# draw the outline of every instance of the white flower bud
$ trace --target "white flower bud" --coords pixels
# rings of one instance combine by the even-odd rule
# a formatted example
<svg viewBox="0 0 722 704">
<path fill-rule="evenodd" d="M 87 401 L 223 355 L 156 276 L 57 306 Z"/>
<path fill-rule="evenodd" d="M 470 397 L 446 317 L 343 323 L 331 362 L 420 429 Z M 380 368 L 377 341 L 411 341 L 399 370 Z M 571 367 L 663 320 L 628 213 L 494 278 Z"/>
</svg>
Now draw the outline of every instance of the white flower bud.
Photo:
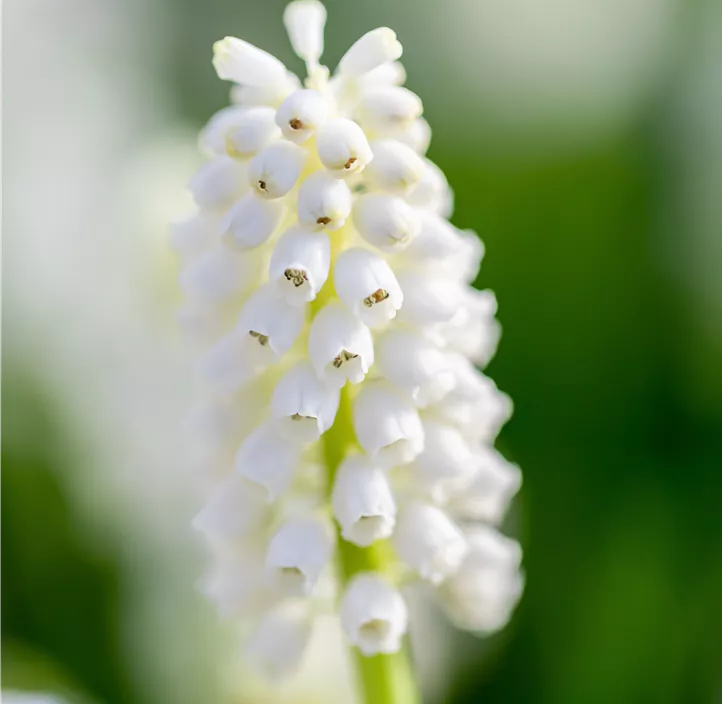
<svg viewBox="0 0 722 704">
<path fill-rule="evenodd" d="M 309 334 L 308 349 L 310 360 L 319 378 L 338 388 L 343 387 L 347 380 L 354 384 L 361 383 L 374 360 L 373 342 L 369 329 L 354 317 L 351 313 L 338 303 L 330 303 L 317 313 L 312 322 Z"/>
<path fill-rule="evenodd" d="M 257 280 L 258 261 L 248 252 L 232 251 L 220 244 L 201 254 L 184 268 L 179 278 L 180 285 L 185 294 L 193 300 L 206 303 L 218 304 L 248 288 Z"/>
<path fill-rule="evenodd" d="M 395 32 L 388 28 L 382 27 L 368 32 L 358 39 L 347 51 L 339 62 L 339 72 L 345 75 L 356 77 L 368 72 L 385 63 L 399 59 L 403 52 L 403 48 L 396 38 Z"/>
<path fill-rule="evenodd" d="M 418 155 L 424 155 L 427 151 L 429 147 L 432 135 L 431 127 L 422 116 L 410 122 L 404 122 L 396 125 L 392 125 L 379 131 L 379 136 L 382 136 L 394 139 L 407 145 L 413 149 Z"/>
<path fill-rule="evenodd" d="M 512 499 L 521 486 L 522 476 L 519 467 L 506 461 L 495 449 L 481 447 L 475 454 L 475 470 L 471 483 L 464 492 L 453 498 L 448 509 L 461 518 L 481 521 L 496 526 L 502 521 Z"/>
<path fill-rule="evenodd" d="M 231 156 L 237 158 L 248 158 L 254 155 L 269 144 L 280 137 L 281 133 L 275 122 L 275 111 L 272 107 L 263 107 L 243 108 L 241 115 L 230 125 L 225 130 L 222 135 L 224 150 Z"/>
<path fill-rule="evenodd" d="M 372 188 L 397 193 L 407 193 L 419 183 L 425 171 L 425 165 L 420 156 L 410 147 L 398 141 L 389 139 L 375 141 L 371 145 L 373 158 L 366 171 L 365 178 Z"/>
<path fill-rule="evenodd" d="M 355 455 L 346 458 L 339 468 L 336 475 L 331 498 L 334 515 L 342 530 L 342 538 L 361 547 L 367 547 L 377 540 L 388 538 L 392 534 L 396 515 L 396 505 L 386 474 L 363 455 Z"/>
<path fill-rule="evenodd" d="M 370 131 L 385 134 L 390 130 L 406 128 L 422 115 L 423 107 L 420 99 L 408 89 L 397 86 L 389 86 L 376 88 L 369 91 L 363 96 L 356 109 L 356 116 L 361 125 Z"/>
<path fill-rule="evenodd" d="M 284 206 L 279 200 L 271 200 L 260 198 L 251 191 L 231 209 L 223 220 L 220 227 L 222 238 L 235 246 L 241 248 L 252 248 L 260 245 L 267 241 L 280 224 L 284 215 Z"/>
<path fill-rule="evenodd" d="M 458 254 L 464 245 L 459 231 L 446 220 L 428 211 L 420 211 L 416 213 L 420 223 L 416 238 L 403 254 L 407 259 L 418 262 L 428 262 L 436 271 L 443 264 L 443 260 Z"/>
<path fill-rule="evenodd" d="M 364 655 L 368 657 L 383 653 L 387 654 L 397 652 L 401 647 L 402 639 L 407 630 L 408 616 L 406 604 L 400 593 L 392 587 L 378 574 L 368 572 L 355 575 L 347 586 L 339 607 L 342 626 L 350 642 L 359 648 Z"/>
<path fill-rule="evenodd" d="M 288 489 L 298 462 L 299 448 L 296 443 L 280 435 L 277 422 L 269 421 L 256 428 L 242 443 L 235 457 L 235 471 L 240 475 L 260 486 L 266 490 L 268 503 L 273 502 Z"/>
<path fill-rule="evenodd" d="M 298 197 L 298 221 L 315 229 L 335 230 L 344 225 L 352 209 L 352 194 L 344 181 L 335 178 L 329 173 L 321 171 L 312 174 L 305 179 L 301 185 Z"/>
<path fill-rule="evenodd" d="M 226 138 L 229 132 L 233 129 L 241 122 L 248 111 L 245 107 L 235 105 L 231 105 L 220 110 L 213 115 L 202 130 L 199 137 L 199 144 L 202 150 L 209 156 L 219 156 L 227 154 L 226 145 Z"/>
<path fill-rule="evenodd" d="M 307 227 L 295 226 L 286 231 L 277 242 L 270 262 L 269 279 L 276 287 L 280 295 L 293 305 L 300 306 L 315 299 L 328 277 L 330 262 L 330 241 L 325 232 L 309 232 Z"/>
<path fill-rule="evenodd" d="M 287 141 L 279 140 L 268 145 L 250 161 L 248 169 L 248 180 L 251 187 L 257 195 L 263 198 L 273 199 L 282 197 L 292 189 L 299 177 L 306 161 L 307 152 L 297 145 Z"/>
<path fill-rule="evenodd" d="M 193 257 L 210 248 L 219 241 L 218 234 L 219 225 L 221 216 L 215 212 L 198 212 L 191 216 L 171 223 L 170 230 L 170 237 L 171 247 L 184 259 Z"/>
<path fill-rule="evenodd" d="M 334 267 L 334 286 L 337 294 L 341 300 L 363 323 L 372 328 L 379 327 L 395 317 L 403 302 L 403 293 L 389 264 L 375 253 L 361 248 L 352 248 L 343 252 L 337 257 Z"/>
<path fill-rule="evenodd" d="M 214 52 L 213 65 L 220 79 L 251 86 L 260 86 L 282 82 L 286 80 L 286 68 L 278 59 L 264 51 L 240 39 L 233 37 L 226 37 L 213 45 Z"/>
<path fill-rule="evenodd" d="M 228 156 L 220 156 L 203 165 L 187 184 L 196 204 L 201 208 L 212 209 L 227 207 L 237 200 L 247 190 L 245 166 Z"/>
<path fill-rule="evenodd" d="M 457 314 L 464 301 L 463 289 L 458 283 L 452 280 L 438 278 L 431 273 L 412 271 L 400 271 L 398 275 L 398 282 L 404 293 L 404 305 L 398 319 L 422 327 L 426 327 L 448 322 Z"/>
<path fill-rule="evenodd" d="M 270 541 L 266 556 L 266 568 L 275 586 L 287 596 L 306 596 L 310 595 L 323 569 L 330 559 L 334 545 L 332 534 L 329 526 L 319 519 L 308 517 L 291 518 L 283 524 Z"/>
<path fill-rule="evenodd" d="M 276 123 L 281 130 L 284 137 L 292 142 L 301 143 L 309 139 L 314 133 L 326 120 L 328 113 L 328 103 L 322 94 L 315 90 L 309 89 L 304 89 L 295 92 L 288 96 L 279 107 L 275 116 Z"/>
<path fill-rule="evenodd" d="M 364 239 L 371 244 L 387 252 L 401 251 L 411 243 L 418 233 L 420 228 L 420 222 L 416 211 L 401 199 L 395 196 L 378 194 L 367 194 L 359 197 L 354 207 L 353 214 L 354 224 Z"/>
<path fill-rule="evenodd" d="M 479 291 L 466 287 L 462 303 L 449 324 L 444 326 L 442 332 L 449 347 L 459 352 L 480 366 L 485 366 L 492 358 L 496 350 L 501 334 L 501 327 L 495 317 L 497 307 L 496 298 L 492 291 Z"/>
<path fill-rule="evenodd" d="M 454 387 L 456 378 L 450 367 L 445 354 L 426 338 L 408 330 L 397 328 L 383 332 L 375 341 L 376 363 L 382 375 L 413 398 L 418 406 L 424 407 L 439 400 Z"/>
<path fill-rule="evenodd" d="M 287 5 L 283 14 L 283 21 L 294 51 L 299 57 L 312 66 L 317 64 L 323 52 L 324 44 L 323 34 L 327 15 L 325 7 L 317 0 L 296 0 Z"/>
<path fill-rule="evenodd" d="M 193 520 L 193 527 L 203 534 L 215 549 L 221 551 L 228 551 L 240 541 L 257 532 L 268 518 L 268 508 L 258 487 L 241 477 L 231 475 L 216 487 L 206 504 Z"/>
<path fill-rule="evenodd" d="M 354 121 L 342 118 L 327 121 L 316 133 L 316 146 L 319 157 L 324 166 L 338 176 L 346 176 L 362 172 L 372 159 L 373 155 L 365 134 L 359 125 Z"/>
<path fill-rule="evenodd" d="M 232 553 L 226 553 L 216 558 L 215 562 L 199 582 L 198 587 L 214 604 L 221 618 L 226 619 L 252 615 L 269 606 L 276 595 L 269 592 L 265 579 L 263 550 L 254 546 L 244 546 L 240 549 L 236 548 Z"/>
<path fill-rule="evenodd" d="M 459 569 L 468 551 L 466 539 L 459 529 L 444 512 L 433 506 L 420 503 L 410 503 L 404 507 L 399 516 L 393 538 L 394 545 L 401 560 L 418 573 L 421 578 L 434 584 L 439 584 Z"/>
<path fill-rule="evenodd" d="M 427 420 L 424 424 L 425 447 L 423 452 L 409 466 L 410 473 L 419 489 L 437 503 L 446 503 L 451 496 L 458 495 L 468 487 L 473 479 L 476 467 L 471 449 L 461 433 L 454 427 Z"/>
<path fill-rule="evenodd" d="M 278 430 L 285 437 L 301 442 L 314 442 L 333 424 L 339 404 L 339 390 L 319 380 L 309 362 L 305 361 L 299 362 L 284 374 L 275 387 L 271 400 L 271 416 L 279 420 Z"/>
<path fill-rule="evenodd" d="M 284 77 L 279 77 L 276 81 L 259 85 L 252 85 L 246 84 L 234 85 L 231 89 L 231 100 L 235 103 L 246 108 L 253 107 L 270 107 L 277 108 L 289 94 L 301 87 L 299 79 L 292 73 L 287 71 Z"/>
<path fill-rule="evenodd" d="M 382 380 L 375 380 L 363 386 L 353 403 L 353 425 L 359 444 L 384 470 L 407 464 L 420 454 L 424 446 L 423 428 L 417 412 L 411 403 L 407 400 L 387 382 Z"/>
<path fill-rule="evenodd" d="M 270 363 L 268 359 L 260 359 L 258 355 L 247 341 L 247 336 L 241 334 L 236 330 L 232 330 L 210 347 L 199 361 L 199 376 L 213 388 L 216 393 L 223 395 L 230 395 L 241 389 L 249 381 L 262 365 Z"/>
<path fill-rule="evenodd" d="M 245 658 L 271 681 L 290 676 L 300 668 L 312 634 L 312 622 L 307 605 L 296 601 L 286 601 L 277 605 L 263 616 L 245 646 Z"/>
<path fill-rule="evenodd" d="M 453 211 L 453 193 L 450 188 L 447 180 L 441 169 L 428 159 L 423 159 L 423 169 L 420 180 L 406 198 L 407 202 L 415 207 L 430 211 L 442 218 L 449 218 Z"/>
<path fill-rule="evenodd" d="M 458 572 L 443 583 L 437 592 L 447 614 L 459 628 L 490 633 L 498 630 L 506 624 L 523 591 L 524 578 L 519 568 L 521 557 L 521 549 L 518 543 L 487 527 L 479 526 L 467 533 L 468 553 Z"/>
<path fill-rule="evenodd" d="M 365 92 L 376 87 L 395 85 L 403 85 L 406 81 L 407 75 L 404 66 L 398 61 L 390 61 L 380 65 L 356 79 L 361 92 Z"/>
<path fill-rule="evenodd" d="M 270 362 L 281 357 L 289 350 L 303 328 L 305 315 L 304 309 L 289 305 L 285 300 L 278 298 L 272 286 L 268 284 L 258 290 L 249 298 L 241 312 L 236 330 L 252 339 L 253 348 L 259 351 L 260 359 Z"/>
</svg>

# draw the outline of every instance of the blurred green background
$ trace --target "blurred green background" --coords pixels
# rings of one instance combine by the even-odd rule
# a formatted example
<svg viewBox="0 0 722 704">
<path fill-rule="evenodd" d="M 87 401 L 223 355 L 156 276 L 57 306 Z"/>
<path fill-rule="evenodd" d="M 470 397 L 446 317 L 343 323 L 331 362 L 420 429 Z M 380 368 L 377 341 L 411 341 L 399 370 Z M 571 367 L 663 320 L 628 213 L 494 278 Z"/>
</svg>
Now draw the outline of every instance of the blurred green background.
<svg viewBox="0 0 722 704">
<path fill-rule="evenodd" d="M 509 628 L 487 642 L 465 635 L 443 648 L 457 667 L 447 683 L 430 689 L 429 701 L 556 704 L 722 702 L 722 53 L 722 8 L 713 0 L 572 0 L 382 1 L 330 0 L 326 58 L 331 66 L 355 37 L 378 25 L 392 26 L 404 45 L 409 87 L 420 93 L 434 133 L 429 156 L 445 170 L 456 196 L 455 224 L 477 230 L 488 250 L 477 284 L 496 290 L 504 336 L 488 372 L 515 401 L 515 413 L 497 445 L 524 470 L 524 483 L 512 523 L 524 546 L 527 591 Z M 154 429 L 166 406 L 179 414 L 177 386 L 155 336 L 173 341 L 172 275 L 163 255 L 163 217 L 151 209 L 191 175 L 192 157 L 175 158 L 169 134 L 192 150 L 194 132 L 227 101 L 227 86 L 216 80 L 210 66 L 211 44 L 226 34 L 236 34 L 277 54 L 293 70 L 298 69 L 279 22 L 283 1 L 199 0 L 141 2 L 9 0 L 4 7 L 6 188 L 3 312 L 2 623 L 3 688 L 55 689 L 78 701 L 151 703 L 213 701 L 215 635 L 209 608 L 192 594 L 196 546 L 169 504 L 187 479 L 162 449 L 177 446 L 172 415 Z M 147 446 L 140 482 L 116 489 L 129 449 L 163 433 L 167 442 Z M 141 413 L 148 400 L 159 403 L 151 415 Z M 156 486 L 149 477 L 155 467 L 164 467 Z M 169 513 L 163 524 L 142 516 Z M 81 158 L 101 166 L 81 170 Z M 146 603 L 149 590 L 161 600 Z"/>
</svg>

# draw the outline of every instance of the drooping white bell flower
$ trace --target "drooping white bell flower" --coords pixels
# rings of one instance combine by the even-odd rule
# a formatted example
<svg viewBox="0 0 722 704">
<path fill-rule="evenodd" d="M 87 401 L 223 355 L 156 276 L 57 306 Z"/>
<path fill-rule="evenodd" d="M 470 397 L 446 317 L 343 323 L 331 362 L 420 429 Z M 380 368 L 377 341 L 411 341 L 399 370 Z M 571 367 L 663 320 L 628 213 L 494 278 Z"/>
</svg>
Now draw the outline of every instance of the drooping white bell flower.
<svg viewBox="0 0 722 704">
<path fill-rule="evenodd" d="M 311 325 L 309 333 L 308 350 L 311 363 L 320 379 L 341 389 L 347 380 L 354 385 L 363 381 L 368 370 L 374 361 L 374 351 L 372 338 L 369 329 L 346 309 L 338 303 L 330 303 L 317 313 Z"/>
<path fill-rule="evenodd" d="M 400 512 L 393 538 L 394 545 L 401 559 L 424 579 L 433 584 L 439 584 L 459 569 L 468 551 L 467 541 L 461 531 L 442 510 L 432 505 L 414 502 L 407 505 Z"/>
<path fill-rule="evenodd" d="M 386 474 L 372 463 L 370 459 L 362 455 L 355 455 L 346 458 L 339 468 L 335 477 L 332 495 L 332 504 L 334 515 L 342 529 L 341 536 L 352 543 L 364 548 L 377 540 L 388 538 L 392 534 L 396 515 L 396 504 Z"/>
<path fill-rule="evenodd" d="M 371 572 L 358 573 L 351 581 L 347 587 L 340 604 L 340 615 L 342 624 L 351 643 L 358 646 L 364 655 L 371 656 L 381 653 L 393 653 L 399 650 L 401 641 L 407 630 L 408 614 L 405 602 L 401 594 L 379 575 Z"/>
<path fill-rule="evenodd" d="M 246 644 L 245 653 L 250 662 L 270 679 L 274 679 L 290 676 L 299 668 L 311 636 L 313 622 L 307 606 L 299 601 L 290 601 L 279 604 L 263 616 Z"/>
<path fill-rule="evenodd" d="M 261 425 L 246 438 L 236 454 L 235 467 L 237 473 L 266 490 L 268 503 L 273 502 L 288 489 L 299 460 L 299 450 L 297 442 L 281 434 L 280 423 L 268 422 Z"/>
<path fill-rule="evenodd" d="M 213 63 L 220 78 L 232 82 L 231 104 L 209 119 L 199 143 L 210 160 L 189 183 L 198 211 L 172 228 L 171 240 L 180 260 L 184 302 L 180 319 L 194 347 L 208 415 L 191 428 L 198 439 L 198 464 L 205 480 L 218 482 L 194 522 L 211 546 L 215 560 L 202 586 L 223 613 L 253 621 L 247 656 L 273 678 L 291 671 L 301 662 L 314 614 L 325 612 L 340 598 L 340 618 L 349 642 L 366 655 L 381 658 L 400 649 L 408 614 L 396 580 L 417 579 L 434 585 L 432 592 L 459 627 L 490 632 L 504 623 L 521 593 L 520 554 L 493 534 L 476 531 L 482 523 L 499 525 L 520 485 L 520 472 L 493 449 L 493 441 L 511 413 L 511 400 L 474 366 L 487 364 L 494 353 L 500 332 L 493 293 L 472 289 L 485 249 L 475 234 L 450 224 L 454 196 L 442 171 L 424 156 L 432 135 L 419 98 L 406 88 L 401 45 L 388 27 L 367 32 L 343 56 L 334 74 L 321 63 L 326 11 L 318 0 L 293 0 L 282 14 L 294 50 L 307 66 L 303 83 L 276 58 L 240 39 L 228 37 L 215 44 Z"/>
<path fill-rule="evenodd" d="M 412 461 L 422 452 L 424 445 L 424 434 L 422 425 L 417 412 L 410 400 L 386 381 L 376 380 L 364 385 L 353 404 L 353 424 L 359 444 L 382 468 L 391 468 L 405 465 Z"/>
<path fill-rule="evenodd" d="M 330 242 L 327 233 L 311 231 L 303 226 L 295 226 L 286 231 L 279 239 L 271 257 L 269 272 L 269 278 L 276 286 L 281 296 L 292 305 L 301 306 L 315 299 L 328 278 L 330 263 Z"/>
<path fill-rule="evenodd" d="M 359 248 L 350 248 L 338 256 L 334 266 L 334 286 L 337 294 L 341 300 L 363 323 L 372 328 L 379 327 L 395 317 L 397 311 L 403 306 L 403 293 L 390 266 L 382 257 L 365 249 Z"/>
<path fill-rule="evenodd" d="M 314 442 L 333 424 L 339 403 L 339 389 L 318 379 L 309 361 L 301 361 L 288 370 L 276 385 L 271 398 L 271 415 L 278 420 L 278 430 L 284 437 L 300 442 Z"/>
<path fill-rule="evenodd" d="M 469 548 L 466 557 L 457 572 L 440 586 L 439 593 L 442 605 L 451 619 L 465 629 L 490 633 L 498 630 L 506 624 L 521 594 L 524 580 L 520 567 L 521 549 L 518 543 L 500 534 L 491 528 L 480 526 L 468 531 L 466 537 Z"/>
<path fill-rule="evenodd" d="M 329 526 L 320 519 L 312 517 L 297 517 L 289 520 L 282 525 L 271 539 L 266 556 L 266 568 L 274 586 L 288 595 L 297 596 L 308 596 L 312 591 L 331 556 L 334 542 Z"/>
</svg>

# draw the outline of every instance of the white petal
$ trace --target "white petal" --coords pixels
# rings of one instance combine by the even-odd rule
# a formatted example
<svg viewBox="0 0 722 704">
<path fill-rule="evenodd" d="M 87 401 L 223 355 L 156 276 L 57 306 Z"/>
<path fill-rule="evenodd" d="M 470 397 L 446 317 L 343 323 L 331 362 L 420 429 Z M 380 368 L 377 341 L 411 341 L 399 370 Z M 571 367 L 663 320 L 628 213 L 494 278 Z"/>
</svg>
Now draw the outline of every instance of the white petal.
<svg viewBox="0 0 722 704">
<path fill-rule="evenodd" d="M 420 182 L 425 170 L 425 164 L 419 155 L 410 147 L 398 141 L 390 139 L 374 141 L 371 145 L 373 159 L 366 170 L 365 179 L 372 188 L 402 194 L 409 192 Z"/>
<path fill-rule="evenodd" d="M 243 112 L 222 134 L 224 151 L 237 158 L 250 158 L 270 143 L 279 138 L 282 134 L 275 123 L 275 110 L 270 107 L 254 107 L 250 108 L 234 108 Z M 221 135 L 217 136 L 220 142 Z"/>
<path fill-rule="evenodd" d="M 298 444 L 280 436 L 278 424 L 270 421 L 261 425 L 246 438 L 237 452 L 235 460 L 235 469 L 237 473 L 266 490 L 268 502 L 272 502 L 287 491 L 298 463 L 300 452 Z"/>
<path fill-rule="evenodd" d="M 348 379 L 352 384 L 361 383 L 374 360 L 373 342 L 369 329 L 354 317 L 351 313 L 338 303 L 330 303 L 316 314 L 310 328 L 308 347 L 309 357 L 316 373 L 319 378 L 340 389 Z"/>
<path fill-rule="evenodd" d="M 453 195 L 443 171 L 435 164 L 427 159 L 423 159 L 424 166 L 420 179 L 406 199 L 413 206 L 430 211 L 443 218 L 449 218 L 453 211 Z"/>
<path fill-rule="evenodd" d="M 496 350 L 501 334 L 501 327 L 495 317 L 496 309 L 496 299 L 494 293 L 488 290 L 480 291 L 465 287 L 464 295 L 456 313 L 447 325 L 443 326 L 441 333 L 449 347 L 459 352 L 481 366 L 485 366 L 492 358 Z"/>
<path fill-rule="evenodd" d="M 244 306 L 238 319 L 237 330 L 242 334 L 254 338 L 254 347 L 271 351 L 276 358 L 282 357 L 291 347 L 303 328 L 305 314 L 304 309 L 289 305 L 284 299 L 278 297 L 273 287 L 268 284 L 252 294 Z"/>
<path fill-rule="evenodd" d="M 246 170 L 243 164 L 227 156 L 220 156 L 208 162 L 193 176 L 188 185 L 190 191 L 196 204 L 202 208 L 211 209 L 227 207 L 239 198 L 247 190 L 246 177 Z"/>
<path fill-rule="evenodd" d="M 301 87 L 299 79 L 290 72 L 286 72 L 285 76 L 275 81 L 258 85 L 234 85 L 231 90 L 231 100 L 235 103 L 246 108 L 264 106 L 277 108 L 289 94 Z"/>
<path fill-rule="evenodd" d="M 412 243 L 404 253 L 405 258 L 422 262 L 428 261 L 433 267 L 439 267 L 442 260 L 452 257 L 464 248 L 464 241 L 460 231 L 444 219 L 428 211 L 421 211 L 416 214 L 420 221 L 417 236 Z"/>
<path fill-rule="evenodd" d="M 312 621 L 306 604 L 292 601 L 279 604 L 263 616 L 245 646 L 245 657 L 249 662 L 271 681 L 290 676 L 300 668 L 312 634 Z"/>
<path fill-rule="evenodd" d="M 342 302 L 369 327 L 379 327 L 395 317 L 403 302 L 403 294 L 394 274 L 387 262 L 373 252 L 360 248 L 350 248 L 337 257 L 334 267 L 334 287 Z"/>
<path fill-rule="evenodd" d="M 367 547 L 377 540 L 388 538 L 393 531 L 396 514 L 396 506 L 387 477 L 383 471 L 375 466 L 368 458 L 362 455 L 353 455 L 346 458 L 337 471 L 332 492 L 332 505 L 335 517 L 342 529 L 342 537 L 352 543 L 361 547 Z"/>
<path fill-rule="evenodd" d="M 435 584 L 439 584 L 459 569 L 468 551 L 466 539 L 456 525 L 439 509 L 430 505 L 418 503 L 410 503 L 400 512 L 393 538 L 394 545 L 401 560 L 418 573 L 421 578 Z"/>
<path fill-rule="evenodd" d="M 335 178 L 329 173 L 320 171 L 312 174 L 304 180 L 300 188 L 298 198 L 298 214 L 299 222 L 312 228 L 319 229 L 335 230 L 344 225 L 352 210 L 352 194 L 344 181 Z"/>
<path fill-rule="evenodd" d="M 245 290 L 258 281 L 258 260 L 251 252 L 233 251 L 223 245 L 217 245 L 201 254 L 183 269 L 179 279 L 182 290 L 193 300 L 207 303 L 218 304 Z"/>
<path fill-rule="evenodd" d="M 380 335 L 375 342 L 376 356 L 376 363 L 382 375 L 414 398 L 421 408 L 438 401 L 453 388 L 456 378 L 448 362 L 446 355 L 427 339 L 411 331 L 400 328 L 392 328 Z"/>
<path fill-rule="evenodd" d="M 279 140 L 268 145 L 250 161 L 248 169 L 248 179 L 251 187 L 257 195 L 263 198 L 276 199 L 285 195 L 293 188 L 303 169 L 307 156 L 307 152 L 299 146 L 284 140 Z"/>
<path fill-rule="evenodd" d="M 403 65 L 397 61 L 390 61 L 380 65 L 363 75 L 358 77 L 358 84 L 361 92 L 365 92 L 373 88 L 378 87 L 394 85 L 402 85 L 406 82 L 407 75 Z"/>
<path fill-rule="evenodd" d="M 333 424 L 339 404 L 339 392 L 337 388 L 329 386 L 319 380 L 309 362 L 305 361 L 299 362 L 286 372 L 276 385 L 271 400 L 271 415 L 279 420 L 278 431 L 286 437 L 302 442 L 314 442 Z"/>
<path fill-rule="evenodd" d="M 385 380 L 375 380 L 364 385 L 353 403 L 353 424 L 359 444 L 382 468 L 386 469 L 407 464 L 420 454 L 424 445 L 423 428 L 417 412 L 411 403 Z"/>
<path fill-rule="evenodd" d="M 403 48 L 396 38 L 395 32 L 388 28 L 382 27 L 368 32 L 356 41 L 343 56 L 339 63 L 339 71 L 348 76 L 359 76 L 370 71 L 387 62 L 397 60 L 403 54 Z"/>
<path fill-rule="evenodd" d="M 249 193 L 232 208 L 222 222 L 220 228 L 223 239 L 238 248 L 252 248 L 260 245 L 267 241 L 280 224 L 284 215 L 284 206 L 280 201 L 260 198 L 254 192 Z"/>
<path fill-rule="evenodd" d="M 496 526 L 502 521 L 512 499 L 521 486 L 522 476 L 519 467 L 506 461 L 495 449 L 483 448 L 476 451 L 474 459 L 475 470 L 472 481 L 467 490 L 454 497 L 449 504 L 449 510 L 457 516 L 467 519 L 478 520 Z"/>
<path fill-rule="evenodd" d="M 461 433 L 452 426 L 427 420 L 424 424 L 425 447 L 423 452 L 409 466 L 410 473 L 419 489 L 438 503 L 444 503 L 452 496 L 460 495 L 472 482 L 475 471 L 475 459 L 468 444 Z"/>
<path fill-rule="evenodd" d="M 330 527 L 320 519 L 308 517 L 291 518 L 283 524 L 270 541 L 266 557 L 266 569 L 276 587 L 289 596 L 306 596 L 310 595 L 323 569 L 330 559 L 334 545 Z"/>
<path fill-rule="evenodd" d="M 289 95 L 278 108 L 275 118 L 276 124 L 281 130 L 285 138 L 296 143 L 301 143 L 309 139 L 319 127 L 323 125 L 328 115 L 328 106 L 326 98 L 318 91 L 310 89 L 303 89 Z"/>
<path fill-rule="evenodd" d="M 286 231 L 278 241 L 271 258 L 269 270 L 269 280 L 274 283 L 280 295 L 293 305 L 300 306 L 315 299 L 328 277 L 330 262 L 330 241 L 325 232 L 309 232 L 308 228 L 297 226 Z"/>
<path fill-rule="evenodd" d="M 361 127 L 354 121 L 342 118 L 330 120 L 318 129 L 316 136 L 316 146 L 320 160 L 326 168 L 330 170 L 337 176 L 346 176 L 362 172 L 372 159 L 373 155 L 367 139 Z"/>
<path fill-rule="evenodd" d="M 286 69 L 280 61 L 266 52 L 240 39 L 233 37 L 227 37 L 216 42 L 213 47 L 214 51 L 213 64 L 220 79 L 251 86 L 263 86 L 264 84 L 281 82 L 286 79 Z"/>
<path fill-rule="evenodd" d="M 291 42 L 294 52 L 307 63 L 316 64 L 322 55 L 324 47 L 323 34 L 327 16 L 325 7 L 317 0 L 296 0 L 286 6 L 283 16 L 283 21 Z"/>
<path fill-rule="evenodd" d="M 184 258 L 192 257 L 211 247 L 219 241 L 218 234 L 220 215 L 214 212 L 199 212 L 187 218 L 173 222 L 170 227 L 170 242 L 173 249 Z"/>
<path fill-rule="evenodd" d="M 455 281 L 441 278 L 427 272 L 407 271 L 400 271 L 398 275 L 398 282 L 404 293 L 404 306 L 399 316 L 400 320 L 422 327 L 447 323 L 457 314 L 464 301 L 464 292 L 461 286 Z"/>
<path fill-rule="evenodd" d="M 339 607 L 342 626 L 352 644 L 358 646 L 365 656 L 372 656 L 382 653 L 393 653 L 399 651 L 408 623 L 408 615 L 405 601 L 399 592 L 389 585 L 381 575 L 369 572 L 358 574 L 350 581 L 343 596 Z"/>
<path fill-rule="evenodd" d="M 437 592 L 448 615 L 459 628 L 490 633 L 501 629 L 508 621 L 523 591 L 524 579 L 519 567 L 521 556 L 521 548 L 516 542 L 487 527 L 479 526 L 468 534 L 469 553 L 457 573 L 442 584 Z"/>
<path fill-rule="evenodd" d="M 199 139 L 200 146 L 203 151 L 210 156 L 227 154 L 226 145 L 226 138 L 229 132 L 241 122 L 248 111 L 245 107 L 235 105 L 231 105 L 221 109 L 212 116 L 201 131 Z"/>
<path fill-rule="evenodd" d="M 417 154 L 422 155 L 426 154 L 430 144 L 432 133 L 430 125 L 422 116 L 409 122 L 393 123 L 389 123 L 377 131 L 377 135 L 393 139 L 405 144 L 412 148 Z"/>
<path fill-rule="evenodd" d="M 225 553 L 220 557 L 216 558 L 215 562 L 199 582 L 199 588 L 214 604 L 220 617 L 225 619 L 252 616 L 260 610 L 269 606 L 275 599 L 275 595 L 270 592 L 264 578 L 263 550 L 254 546 L 236 550 L 232 553 Z"/>
<path fill-rule="evenodd" d="M 359 197 L 356 202 L 353 213 L 354 224 L 364 239 L 371 244 L 387 252 L 401 251 L 410 244 L 419 232 L 421 223 L 415 210 L 401 199 L 395 196 L 378 194 L 366 194 Z"/>
<path fill-rule="evenodd" d="M 216 549 L 227 551 L 241 540 L 257 533 L 268 519 L 268 508 L 264 500 L 263 492 L 242 477 L 232 475 L 218 485 L 203 508 L 193 520 L 193 526 L 204 535 Z"/>
<path fill-rule="evenodd" d="M 406 129 L 422 114 L 423 108 L 421 101 L 415 94 L 405 88 L 397 86 L 390 86 L 372 89 L 363 96 L 356 109 L 355 115 L 362 127 L 371 131 L 383 133 L 393 129 Z"/>
<path fill-rule="evenodd" d="M 224 395 L 230 395 L 236 392 L 249 382 L 264 363 L 270 363 L 272 356 L 269 360 L 259 359 L 246 337 L 235 330 L 233 330 L 212 345 L 199 361 L 199 376 L 212 387 L 215 392 Z"/>
</svg>

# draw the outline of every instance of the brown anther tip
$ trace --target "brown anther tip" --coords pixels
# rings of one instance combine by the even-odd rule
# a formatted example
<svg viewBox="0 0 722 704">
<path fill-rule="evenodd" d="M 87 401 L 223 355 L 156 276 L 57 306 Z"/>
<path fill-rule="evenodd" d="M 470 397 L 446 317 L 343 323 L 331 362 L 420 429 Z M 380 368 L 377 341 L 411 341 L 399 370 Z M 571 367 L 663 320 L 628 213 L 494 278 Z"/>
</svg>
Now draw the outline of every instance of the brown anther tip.
<svg viewBox="0 0 722 704">
<path fill-rule="evenodd" d="M 259 188 L 264 191 L 266 191 L 267 187 L 266 182 L 262 180 L 259 180 L 258 183 Z"/>
<path fill-rule="evenodd" d="M 355 157 L 350 157 L 344 166 L 345 169 L 350 169 L 351 167 L 357 160 Z"/>
<path fill-rule="evenodd" d="M 321 217 L 317 219 L 317 224 L 326 225 L 330 223 L 331 222 L 331 218 L 327 217 Z"/>
<path fill-rule="evenodd" d="M 371 307 L 376 304 L 381 302 L 389 298 L 390 294 L 385 290 L 380 288 L 362 301 L 367 307 Z"/>
<path fill-rule="evenodd" d="M 292 118 L 289 122 L 289 126 L 294 130 L 298 130 L 302 129 L 304 125 L 303 124 L 301 120 L 297 118 Z"/>
</svg>

